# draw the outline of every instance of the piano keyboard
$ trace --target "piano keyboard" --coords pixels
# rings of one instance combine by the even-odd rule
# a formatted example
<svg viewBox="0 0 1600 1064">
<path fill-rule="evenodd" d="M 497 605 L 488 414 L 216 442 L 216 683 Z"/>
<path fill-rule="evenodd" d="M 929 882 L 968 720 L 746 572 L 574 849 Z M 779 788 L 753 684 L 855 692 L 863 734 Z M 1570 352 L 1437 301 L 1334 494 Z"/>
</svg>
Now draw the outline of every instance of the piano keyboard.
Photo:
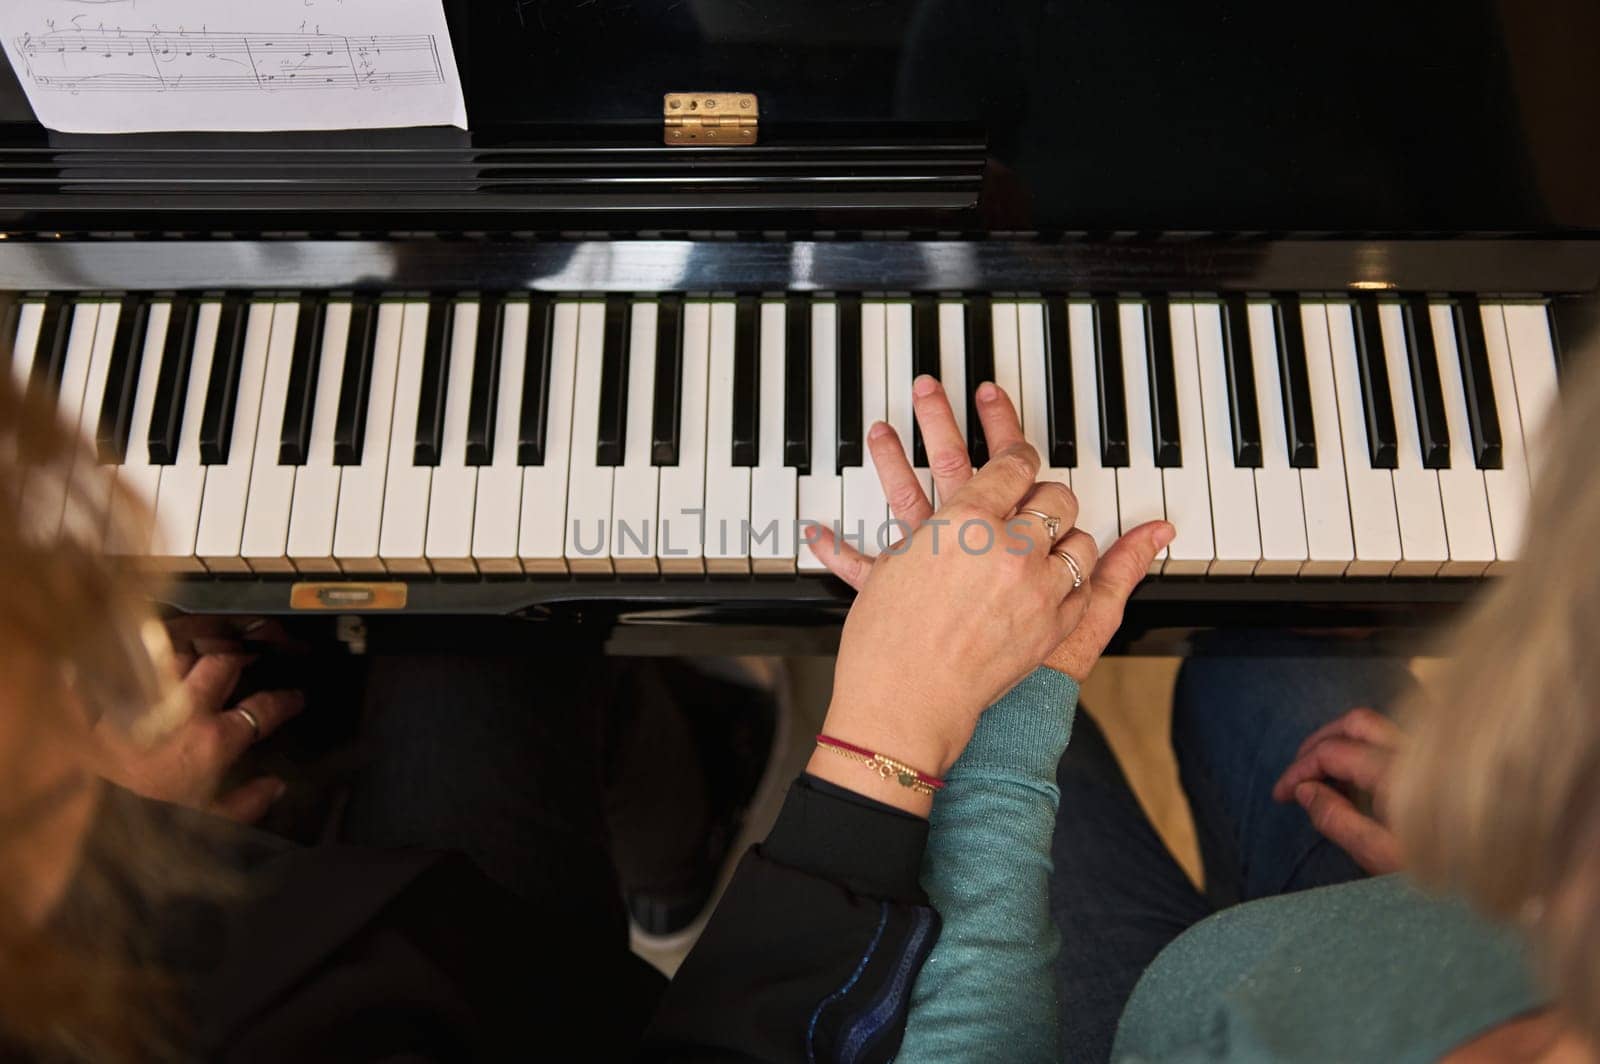
<svg viewBox="0 0 1600 1064">
<path fill-rule="evenodd" d="M 1070 483 L 1082 501 L 1081 523 L 1104 547 L 1133 524 L 1165 517 L 1179 532 L 1156 566 L 1173 577 L 1476 577 L 1514 561 L 1523 536 L 1530 478 L 1542 461 L 1542 426 L 1556 397 L 1560 328 L 1547 303 L 1411 296 L 1139 297 L 608 296 L 602 299 L 537 293 L 433 298 L 306 295 L 25 295 L 16 304 L 11 374 L 30 389 L 55 394 L 63 417 L 94 439 L 98 456 L 157 516 L 149 542 L 108 542 L 107 549 L 183 572 L 277 574 L 793 574 L 822 568 L 797 541 L 797 521 L 833 525 L 872 554 L 897 537 L 863 443 L 867 426 L 886 419 L 914 449 L 914 466 L 928 484 L 927 459 L 910 413 L 913 377 L 933 373 L 950 388 L 964 432 L 977 429 L 971 390 L 992 379 L 1012 395 L 1047 477 Z"/>
</svg>

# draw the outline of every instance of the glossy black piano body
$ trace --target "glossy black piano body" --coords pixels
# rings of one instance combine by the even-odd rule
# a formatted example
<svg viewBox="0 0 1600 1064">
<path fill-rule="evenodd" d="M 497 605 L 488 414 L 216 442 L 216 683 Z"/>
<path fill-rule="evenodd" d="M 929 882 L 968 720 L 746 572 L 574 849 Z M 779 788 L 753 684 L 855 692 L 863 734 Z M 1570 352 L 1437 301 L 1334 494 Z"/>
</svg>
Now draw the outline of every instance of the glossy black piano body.
<svg viewBox="0 0 1600 1064">
<path fill-rule="evenodd" d="M 16 293 L 294 293 L 308 296 L 549 292 L 568 296 L 848 294 L 1018 297 L 1349 297 L 1360 292 L 1585 306 L 1600 286 L 1600 162 L 1593 136 L 1600 82 L 1581 54 L 1588 11 L 1529 13 L 1487 3 L 1384 11 L 1375 26 L 1353 16 L 1302 29 L 1239 9 L 1171 10 L 1149 19 L 1112 3 L 975 5 L 830 3 L 779 12 L 729 5 L 539 5 L 451 5 L 451 23 L 475 129 L 316 134 L 72 137 L 39 131 L 12 85 L 0 90 L 0 290 Z M 784 577 L 407 576 L 406 616 L 520 615 L 605 629 L 618 620 L 660 631 L 711 623 L 762 633 L 758 644 L 825 646 L 849 598 L 832 579 L 803 573 Z M 1480 581 L 1158 576 L 1137 593 L 1128 632 L 1244 624 L 1425 627 L 1471 595 Z M 763 103 L 759 144 L 748 148 L 682 149 L 661 146 L 660 93 L 686 89 L 755 91 Z M 295 575 L 183 575 L 171 597 L 184 610 L 287 611 Z M 1567 331 L 1555 338 L 1567 360 L 1589 339 Z"/>
</svg>

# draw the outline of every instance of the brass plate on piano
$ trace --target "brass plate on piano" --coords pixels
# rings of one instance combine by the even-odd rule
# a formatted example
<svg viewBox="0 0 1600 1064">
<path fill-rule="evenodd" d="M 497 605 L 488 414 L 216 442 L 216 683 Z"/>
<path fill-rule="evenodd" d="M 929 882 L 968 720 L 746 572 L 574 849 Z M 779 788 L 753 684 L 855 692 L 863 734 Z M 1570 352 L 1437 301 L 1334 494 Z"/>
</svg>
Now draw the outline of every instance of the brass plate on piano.
<svg viewBox="0 0 1600 1064">
<path fill-rule="evenodd" d="M 756 95 L 749 93 L 699 93 L 671 92 L 663 97 L 664 143 L 669 146 L 694 147 L 698 148 L 752 145 L 757 142 L 759 107 Z"/>
<path fill-rule="evenodd" d="M 296 610 L 343 611 L 364 610 L 396 610 L 405 608 L 407 601 L 407 585 L 402 582 L 299 582 L 292 585 L 290 593 L 290 608 Z"/>
</svg>

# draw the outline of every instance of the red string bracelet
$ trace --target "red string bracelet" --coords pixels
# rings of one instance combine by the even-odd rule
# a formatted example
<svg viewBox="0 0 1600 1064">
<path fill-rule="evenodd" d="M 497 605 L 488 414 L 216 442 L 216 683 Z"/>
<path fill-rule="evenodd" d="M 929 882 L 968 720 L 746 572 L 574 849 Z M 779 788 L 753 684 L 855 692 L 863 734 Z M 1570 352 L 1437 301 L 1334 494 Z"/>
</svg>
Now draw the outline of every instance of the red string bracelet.
<svg viewBox="0 0 1600 1064">
<path fill-rule="evenodd" d="M 904 763 L 877 752 L 869 750 L 824 734 L 817 734 L 816 739 L 817 745 L 849 759 L 863 763 L 870 771 L 876 772 L 881 779 L 895 782 L 920 794 L 931 795 L 945 786 L 945 780 L 926 774 Z"/>
</svg>

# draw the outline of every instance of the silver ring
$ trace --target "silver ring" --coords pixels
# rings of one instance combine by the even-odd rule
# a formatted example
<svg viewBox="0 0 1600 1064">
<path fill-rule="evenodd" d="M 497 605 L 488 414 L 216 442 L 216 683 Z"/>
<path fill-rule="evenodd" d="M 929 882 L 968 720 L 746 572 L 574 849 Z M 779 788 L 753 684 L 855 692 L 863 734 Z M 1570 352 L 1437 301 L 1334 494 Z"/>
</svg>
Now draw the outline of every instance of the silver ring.
<svg viewBox="0 0 1600 1064">
<path fill-rule="evenodd" d="M 1040 519 L 1043 523 L 1048 536 L 1053 542 L 1057 537 L 1060 526 L 1060 519 L 1038 510 L 1030 509 L 1018 509 L 1018 515 L 1028 515 Z"/>
<path fill-rule="evenodd" d="M 1083 575 L 1080 565 L 1073 556 L 1064 549 L 1052 551 L 1052 555 L 1061 558 L 1070 570 L 1073 577 L 1073 590 L 1079 589 L 1083 582 Z"/>
<path fill-rule="evenodd" d="M 247 708 L 241 705 L 232 708 L 229 712 L 238 714 L 251 728 L 253 733 L 252 744 L 259 741 L 262 735 L 262 731 L 260 722 L 256 715 Z"/>
</svg>

